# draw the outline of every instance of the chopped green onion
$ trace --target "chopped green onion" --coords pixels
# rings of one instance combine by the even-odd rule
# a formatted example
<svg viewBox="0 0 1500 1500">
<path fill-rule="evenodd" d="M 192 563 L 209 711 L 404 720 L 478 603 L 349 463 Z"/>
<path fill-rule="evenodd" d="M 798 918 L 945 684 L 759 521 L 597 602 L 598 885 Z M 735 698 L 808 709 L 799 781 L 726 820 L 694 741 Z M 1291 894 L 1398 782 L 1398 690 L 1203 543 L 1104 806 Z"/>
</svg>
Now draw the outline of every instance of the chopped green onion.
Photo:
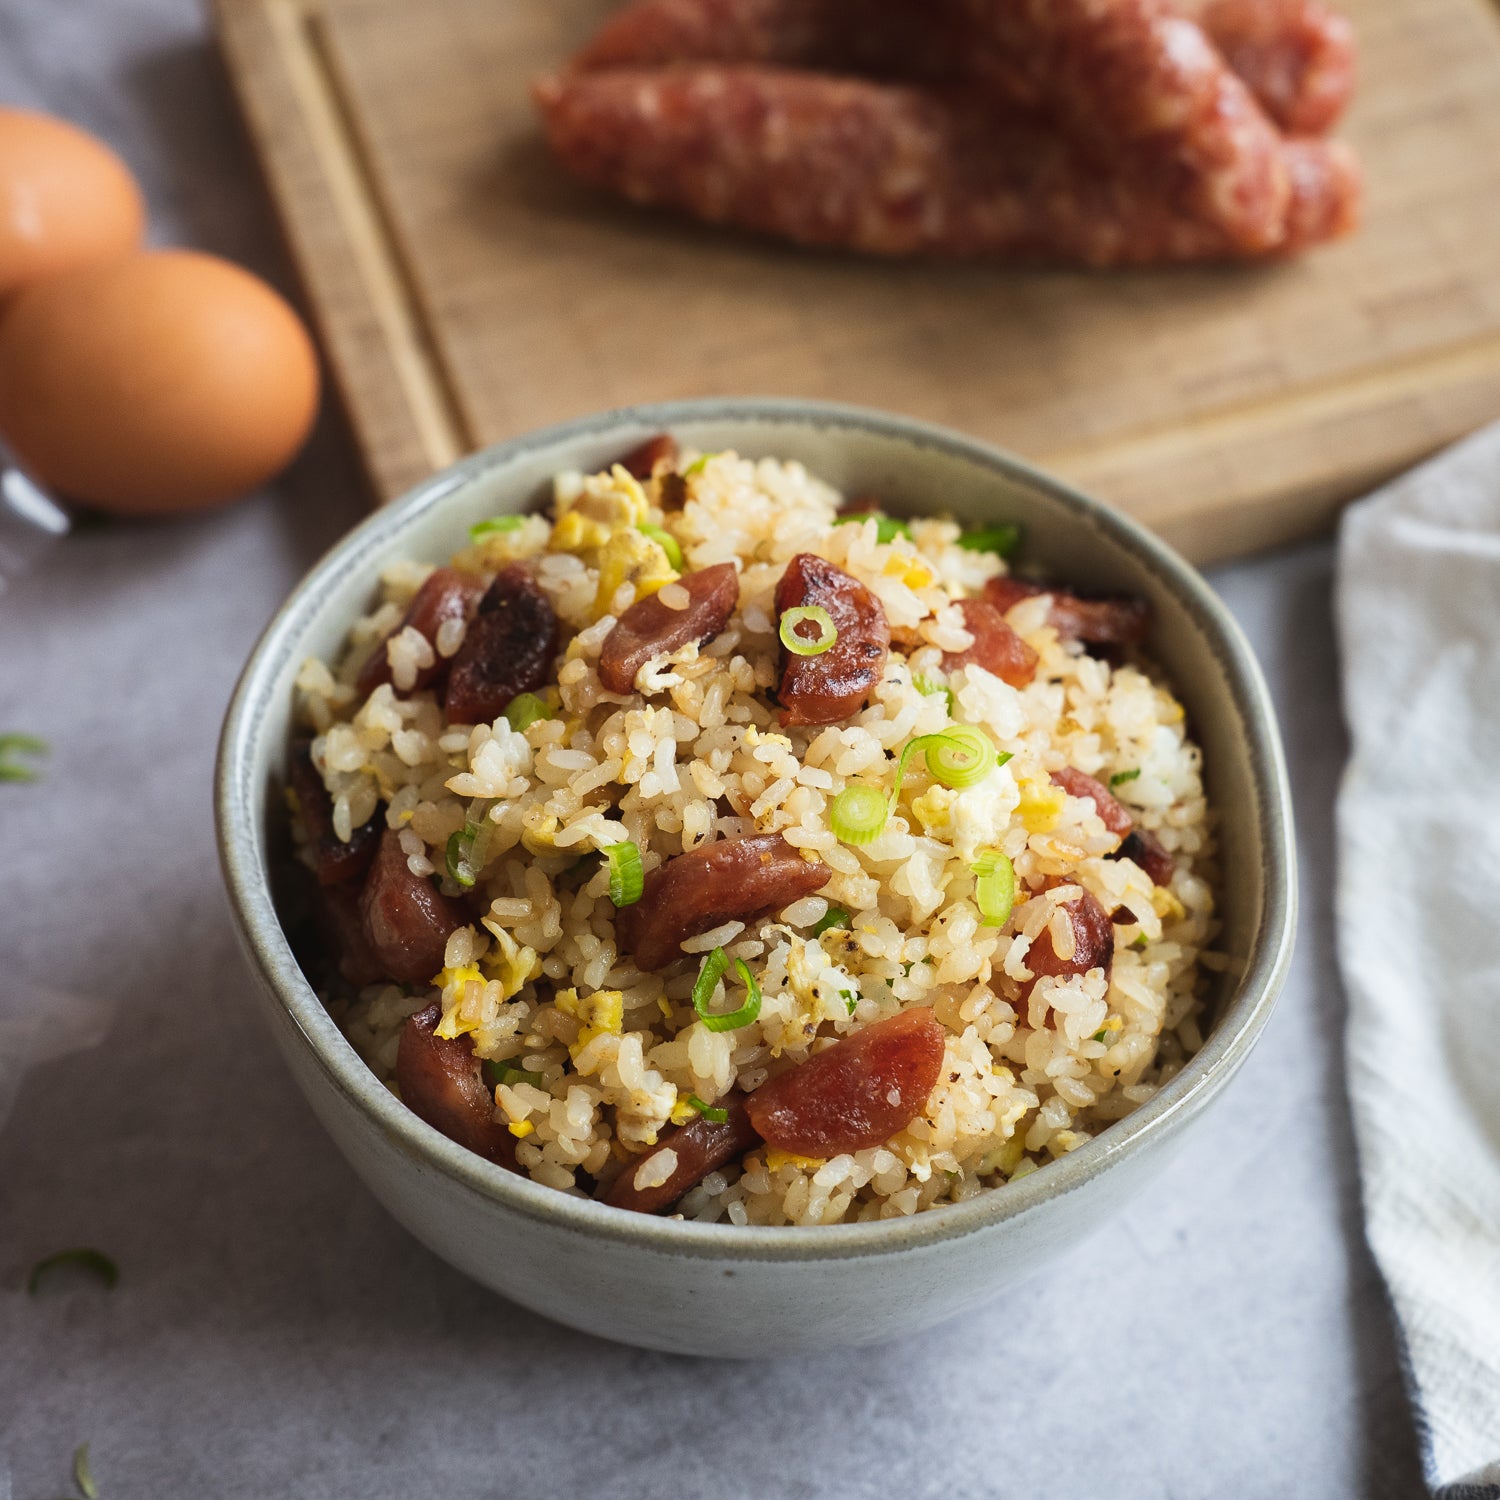
<svg viewBox="0 0 1500 1500">
<path fill-rule="evenodd" d="M 913 685 L 925 696 L 942 694 L 946 698 L 948 715 L 952 716 L 955 705 L 955 695 L 951 688 L 933 678 L 922 675 L 916 675 L 913 680 Z"/>
<path fill-rule="evenodd" d="M 684 556 L 677 539 L 662 527 L 651 524 L 641 523 L 637 529 L 661 547 L 671 567 L 680 573 L 684 567 Z"/>
<path fill-rule="evenodd" d="M 537 1087 L 542 1087 L 544 1083 L 543 1075 L 537 1072 L 528 1071 L 518 1068 L 508 1061 L 485 1060 L 482 1065 L 482 1070 L 486 1080 L 491 1086 L 510 1085 L 521 1082 Z"/>
<path fill-rule="evenodd" d="M 833 524 L 838 525 L 865 522 L 872 519 L 877 521 L 877 543 L 888 544 L 898 536 L 910 538 L 911 532 L 909 523 L 891 517 L 877 511 L 862 511 L 836 517 Z"/>
<path fill-rule="evenodd" d="M 89 1460 L 89 1445 L 85 1442 L 76 1449 L 73 1458 L 73 1468 L 75 1481 L 85 1500 L 99 1500 L 99 1492 L 91 1471 Z"/>
<path fill-rule="evenodd" d="M 1105 1042 L 1107 1037 L 1110 1033 L 1110 1028 L 1106 1027 L 1101 1027 L 1090 1039 L 1096 1042 Z"/>
<path fill-rule="evenodd" d="M 489 813 L 494 804 L 490 799 L 474 799 L 463 828 L 450 836 L 445 847 L 445 864 L 449 878 L 466 890 L 473 887 L 486 859 L 492 826 L 489 822 Z"/>
<path fill-rule="evenodd" d="M 784 646 L 795 655 L 807 657 L 821 654 L 831 648 L 838 638 L 838 631 L 826 609 L 819 606 L 801 606 L 786 610 L 780 617 L 779 636 Z"/>
<path fill-rule="evenodd" d="M 473 839 L 467 827 L 450 835 L 445 848 L 445 860 L 447 873 L 450 879 L 465 889 L 471 889 L 475 882 L 475 874 L 469 862 Z"/>
<path fill-rule="evenodd" d="M 1010 558 L 1020 544 L 1023 529 L 1017 524 L 1003 524 L 995 527 L 975 530 L 960 535 L 957 545 L 967 550 L 993 553 L 1004 559 Z"/>
<path fill-rule="evenodd" d="M 925 750 L 925 760 L 930 773 L 944 786 L 955 789 L 965 789 L 978 784 L 994 769 L 996 751 L 988 736 L 975 725 L 957 725 L 931 738 Z"/>
<path fill-rule="evenodd" d="M 476 543 L 492 535 L 503 534 L 518 530 L 524 523 L 527 517 L 520 515 L 504 515 L 483 520 L 469 527 L 470 541 Z"/>
<path fill-rule="evenodd" d="M 33 1266 L 27 1279 L 27 1292 L 35 1296 L 46 1275 L 56 1268 L 73 1267 L 90 1272 L 99 1277 L 106 1289 L 113 1289 L 119 1279 L 119 1268 L 112 1259 L 96 1249 L 85 1247 L 61 1251 L 42 1259 Z"/>
<path fill-rule="evenodd" d="M 1111 776 L 1108 785 L 1111 790 L 1119 786 L 1137 779 L 1141 774 L 1141 769 L 1137 767 Z"/>
<path fill-rule="evenodd" d="M 1148 946 L 1148 941 L 1145 934 L 1141 933 L 1128 945 L 1131 950 L 1140 952 L 1145 951 Z"/>
<path fill-rule="evenodd" d="M 712 1013 L 708 1008 L 718 985 L 730 966 L 730 958 L 722 947 L 716 947 L 705 959 L 692 992 L 692 1001 L 695 1012 L 708 1030 L 718 1032 L 740 1029 L 754 1022 L 760 1013 L 762 998 L 759 986 L 743 959 L 733 959 L 734 966 L 747 991 L 746 1001 L 736 1010 L 723 1013 Z"/>
<path fill-rule="evenodd" d="M 857 991 L 852 991 L 840 988 L 837 993 L 845 1002 L 848 1013 L 851 1017 L 856 1011 L 860 997 Z"/>
<path fill-rule="evenodd" d="M 644 878 L 641 851 L 634 842 L 624 841 L 607 847 L 603 851 L 609 870 L 609 898 L 616 908 L 632 905 L 640 900 L 643 890 Z"/>
<path fill-rule="evenodd" d="M 824 916 L 812 927 L 812 936 L 816 937 L 831 929 L 837 928 L 848 929 L 852 922 L 851 914 L 840 906 L 830 906 Z"/>
<path fill-rule="evenodd" d="M 714 453 L 704 453 L 692 462 L 683 472 L 683 478 L 689 478 L 695 476 L 703 471 L 709 461 L 718 455 Z"/>
<path fill-rule="evenodd" d="M 981 851 L 971 868 L 976 877 L 976 900 L 985 924 L 991 926 L 1004 926 L 1010 916 L 1015 903 L 1016 879 L 1013 864 L 1003 852 L 992 848 Z"/>
<path fill-rule="evenodd" d="M 1013 752 L 998 752 L 996 756 L 996 767 L 1002 767 L 1014 758 Z"/>
<path fill-rule="evenodd" d="M 726 1123 L 728 1118 L 728 1111 L 724 1108 L 710 1105 L 695 1095 L 689 1095 L 685 1102 L 691 1107 L 704 1119 L 711 1123 L 720 1124 Z"/>
<path fill-rule="evenodd" d="M 846 844 L 861 845 L 870 843 L 882 832 L 888 817 L 888 806 L 886 798 L 880 789 L 868 783 L 855 783 L 848 786 L 834 798 L 829 810 L 830 827 L 837 838 Z"/>
<path fill-rule="evenodd" d="M 0 734 L 0 782 L 31 782 L 36 780 L 38 772 L 15 761 L 11 756 L 18 754 L 39 757 L 50 754 L 50 748 L 46 741 L 38 737 L 21 733 Z"/>
<path fill-rule="evenodd" d="M 533 723 L 553 717 L 552 709 L 544 699 L 531 692 L 523 692 L 516 695 L 505 708 L 504 716 L 512 729 L 522 734 Z"/>
</svg>

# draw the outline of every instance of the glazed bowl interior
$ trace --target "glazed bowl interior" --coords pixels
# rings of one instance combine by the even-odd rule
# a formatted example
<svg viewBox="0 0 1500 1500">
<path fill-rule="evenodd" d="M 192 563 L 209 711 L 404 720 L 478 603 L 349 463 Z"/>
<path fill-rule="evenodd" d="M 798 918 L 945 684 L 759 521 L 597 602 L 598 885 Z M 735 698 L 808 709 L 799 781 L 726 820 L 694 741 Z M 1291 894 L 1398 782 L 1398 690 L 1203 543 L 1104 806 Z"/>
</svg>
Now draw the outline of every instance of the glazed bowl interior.
<svg viewBox="0 0 1500 1500">
<path fill-rule="evenodd" d="M 854 409 L 795 401 L 688 401 L 614 412 L 552 428 L 474 455 L 381 511 L 339 543 L 303 581 L 267 629 L 240 681 L 221 742 L 217 792 L 221 856 L 241 934 L 282 1022 L 290 1022 L 326 1081 L 423 1163 L 513 1213 L 567 1225 L 604 1239 L 648 1239 L 674 1253 L 810 1259 L 869 1254 L 973 1230 L 1037 1208 L 1198 1113 L 1242 1062 L 1271 1009 L 1290 955 L 1296 901 L 1289 798 L 1276 727 L 1262 679 L 1240 631 L 1200 577 L 1169 549 L 1132 522 L 998 451 L 922 423 Z M 1203 1049 L 1147 1103 L 1062 1159 L 1005 1188 L 904 1219 L 823 1227 L 740 1227 L 646 1218 L 566 1195 L 494 1166 L 450 1142 L 406 1110 L 370 1072 L 326 1012 L 288 946 L 278 902 L 286 845 L 281 787 L 297 672 L 307 657 L 335 655 L 353 621 L 370 607 L 381 566 L 401 558 L 441 562 L 464 541 L 467 526 L 485 517 L 542 506 L 556 471 L 603 467 L 638 442 L 666 429 L 686 448 L 797 460 L 847 495 L 874 495 L 894 514 L 949 514 L 970 525 L 1022 522 L 1025 540 L 1015 564 L 1087 590 L 1124 591 L 1147 597 L 1154 612 L 1149 650 L 1187 709 L 1190 731 L 1201 746 L 1220 853 L 1220 950 L 1228 965 L 1211 980 Z"/>
</svg>

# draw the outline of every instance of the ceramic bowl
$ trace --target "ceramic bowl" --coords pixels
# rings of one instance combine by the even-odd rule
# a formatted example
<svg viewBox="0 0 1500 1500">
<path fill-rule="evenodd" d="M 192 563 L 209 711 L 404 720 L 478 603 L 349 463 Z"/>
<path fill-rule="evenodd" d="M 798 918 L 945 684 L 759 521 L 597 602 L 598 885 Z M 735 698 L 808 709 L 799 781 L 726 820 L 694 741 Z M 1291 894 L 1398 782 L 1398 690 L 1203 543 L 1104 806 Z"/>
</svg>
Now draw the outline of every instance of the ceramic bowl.
<svg viewBox="0 0 1500 1500">
<path fill-rule="evenodd" d="M 1187 563 L 1131 520 L 992 448 L 907 418 L 795 400 L 707 400 L 622 410 L 554 427 L 483 451 L 432 478 L 355 529 L 312 570 L 267 628 L 242 675 L 222 734 L 215 790 L 223 873 L 266 1016 L 298 1085 L 352 1167 L 391 1213 L 434 1252 L 483 1284 L 551 1318 L 618 1341 L 705 1356 L 762 1356 L 891 1339 L 956 1315 L 1045 1266 L 1139 1189 L 1247 1058 L 1285 977 L 1295 929 L 1295 876 L 1289 792 L 1272 706 L 1247 644 L 1224 607 Z M 278 915 L 276 864 L 285 858 L 281 788 L 296 671 L 308 655 L 329 656 L 370 601 L 380 567 L 395 558 L 445 559 L 477 519 L 541 504 L 558 469 L 596 469 L 661 429 L 698 449 L 794 459 L 847 493 L 878 493 L 893 512 L 949 513 L 972 525 L 1019 519 L 1026 527 L 1023 561 L 1085 589 L 1123 590 L 1148 598 L 1155 612 L 1150 651 L 1172 678 L 1204 753 L 1208 794 L 1218 813 L 1224 877 L 1220 947 L 1231 959 L 1211 998 L 1206 1045 L 1145 1105 L 1066 1157 L 1003 1189 L 904 1219 L 814 1228 L 690 1223 L 633 1214 L 562 1194 L 483 1161 L 428 1127 L 379 1084 L 330 1019 L 295 960 Z"/>
</svg>

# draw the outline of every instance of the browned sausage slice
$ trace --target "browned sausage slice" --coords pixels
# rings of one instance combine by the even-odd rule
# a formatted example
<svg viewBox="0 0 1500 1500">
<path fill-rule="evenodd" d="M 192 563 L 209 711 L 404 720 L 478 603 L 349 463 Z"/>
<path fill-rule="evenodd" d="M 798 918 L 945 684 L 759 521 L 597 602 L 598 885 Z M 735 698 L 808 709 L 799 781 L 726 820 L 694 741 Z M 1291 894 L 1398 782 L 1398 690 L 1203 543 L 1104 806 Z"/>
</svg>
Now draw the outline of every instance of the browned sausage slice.
<svg viewBox="0 0 1500 1500">
<path fill-rule="evenodd" d="M 735 564 L 724 563 L 684 575 L 676 582 L 689 593 L 689 604 L 682 610 L 671 609 L 653 594 L 636 602 L 625 611 L 602 644 L 598 676 L 609 691 L 621 694 L 631 693 L 637 673 L 653 656 L 674 652 L 694 641 L 705 645 L 723 630 L 739 599 L 739 582 Z"/>
<path fill-rule="evenodd" d="M 374 858 L 383 822 L 379 810 L 364 824 L 353 831 L 348 842 L 339 839 L 334 830 L 332 802 L 322 778 L 312 760 L 311 741 L 303 739 L 292 742 L 289 763 L 289 782 L 295 794 L 314 863 L 314 872 L 319 883 L 325 886 L 355 881 L 364 875 Z"/>
<path fill-rule="evenodd" d="M 1071 796 L 1093 802 L 1100 818 L 1108 830 L 1123 839 L 1133 830 L 1132 817 L 1106 787 L 1096 779 L 1072 767 L 1065 767 L 1052 773 L 1050 779 Z"/>
<path fill-rule="evenodd" d="M 408 627 L 417 630 L 433 648 L 434 662 L 430 666 L 418 669 L 415 682 L 409 691 L 397 690 L 399 697 L 428 687 L 449 669 L 450 661 L 438 654 L 436 643 L 440 627 L 447 621 L 467 619 L 484 590 L 478 580 L 449 567 L 439 567 L 423 582 L 395 634 Z M 387 653 L 388 636 L 372 653 L 361 669 L 356 686 L 361 697 L 367 697 L 377 686 L 393 681 Z"/>
<path fill-rule="evenodd" d="M 386 976 L 402 983 L 427 984 L 443 969 L 446 944 L 451 933 L 471 920 L 463 905 L 441 893 L 430 878 L 412 874 L 397 832 L 388 828 L 383 833 L 361 896 L 360 907 L 365 935 Z"/>
<path fill-rule="evenodd" d="M 1028 949 L 1024 961 L 1035 978 L 1025 985 L 1023 993 L 1028 995 L 1038 979 L 1044 976 L 1058 977 L 1083 975 L 1096 968 L 1102 969 L 1107 979 L 1111 971 L 1114 953 L 1114 928 L 1109 916 L 1093 894 L 1085 890 L 1081 895 L 1062 905 L 1073 927 L 1075 950 L 1072 958 L 1064 960 L 1057 955 L 1049 929 L 1044 928 Z"/>
<path fill-rule="evenodd" d="M 442 1012 L 437 1001 L 406 1020 L 398 1044 L 396 1079 L 403 1102 L 428 1124 L 458 1144 L 510 1170 L 516 1170 L 515 1138 L 495 1116 L 494 1095 L 483 1080 L 480 1062 L 467 1038 L 449 1039 L 434 1035 Z"/>
<path fill-rule="evenodd" d="M 342 978 L 358 989 L 385 979 L 384 967 L 374 952 L 366 934 L 361 913 L 361 891 L 352 885 L 316 887 L 313 900 L 313 917 L 322 950 L 332 958 Z"/>
<path fill-rule="evenodd" d="M 985 586 L 985 598 L 1003 613 L 1025 598 L 1049 593 L 1052 600 L 1048 621 L 1063 639 L 1098 645 L 1134 645 L 1144 642 L 1150 626 L 1150 607 L 1143 599 L 1122 595 L 1085 598 L 1063 588 L 1010 576 L 992 578 Z"/>
<path fill-rule="evenodd" d="M 858 580 L 815 554 L 803 553 L 793 557 L 777 587 L 775 602 L 778 617 L 794 607 L 819 607 L 826 610 L 838 633 L 834 646 L 814 656 L 799 656 L 781 647 L 780 720 L 785 726 L 826 724 L 841 721 L 861 709 L 883 673 L 891 637 L 889 624 L 880 601 Z"/>
<path fill-rule="evenodd" d="M 602 1201 L 615 1207 L 645 1213 L 659 1213 L 669 1208 L 712 1171 L 736 1159 L 761 1139 L 747 1117 L 746 1096 L 736 1088 L 717 1102 L 726 1111 L 727 1119 L 719 1124 L 700 1117 L 663 1134 L 655 1151 L 630 1163 L 601 1195 Z M 677 1165 L 665 1182 L 652 1187 L 637 1187 L 636 1178 L 659 1152 L 669 1148 L 676 1153 Z"/>
<path fill-rule="evenodd" d="M 499 572 L 484 595 L 451 668 L 445 703 L 450 724 L 486 724 L 500 715 L 517 694 L 541 687 L 549 679 L 557 646 L 558 624 L 549 601 L 524 565 L 512 563 Z"/>
<path fill-rule="evenodd" d="M 946 672 L 971 663 L 979 666 L 1016 688 L 1024 687 L 1034 678 L 1039 658 L 1037 652 L 1011 628 L 1000 610 L 983 598 L 967 598 L 959 601 L 965 627 L 974 637 L 974 642 L 967 650 L 957 653 L 945 653 L 942 664 Z"/>
<path fill-rule="evenodd" d="M 769 909 L 777 909 L 820 889 L 833 875 L 826 865 L 808 860 L 778 833 L 721 841 L 671 858 L 646 875 L 641 900 L 619 911 L 615 928 L 622 950 L 632 954 L 641 971 L 652 972 L 679 956 L 682 941 L 733 919 L 747 919 Z"/>
<path fill-rule="evenodd" d="M 922 1111 L 939 1076 L 944 1058 L 945 1032 L 931 1009 L 915 1008 L 866 1027 L 767 1082 L 750 1097 L 748 1109 L 752 1125 L 771 1146 L 802 1156 L 825 1158 L 878 1146 L 908 1125 Z"/>
<path fill-rule="evenodd" d="M 651 478 L 657 464 L 662 461 L 675 464 L 680 450 L 676 441 L 669 433 L 660 433 L 646 440 L 631 450 L 618 461 L 635 479 L 643 481 Z"/>
<path fill-rule="evenodd" d="M 1169 886 L 1175 872 L 1175 861 L 1154 833 L 1146 829 L 1134 828 L 1112 857 L 1131 859 L 1158 886 Z"/>
</svg>

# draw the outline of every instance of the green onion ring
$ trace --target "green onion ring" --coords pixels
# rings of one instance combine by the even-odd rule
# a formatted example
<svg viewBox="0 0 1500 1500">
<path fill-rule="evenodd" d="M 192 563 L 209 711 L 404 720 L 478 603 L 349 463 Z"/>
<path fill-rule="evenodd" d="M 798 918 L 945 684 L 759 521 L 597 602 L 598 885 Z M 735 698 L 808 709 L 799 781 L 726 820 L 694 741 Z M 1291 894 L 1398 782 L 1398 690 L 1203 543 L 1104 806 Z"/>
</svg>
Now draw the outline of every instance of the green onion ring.
<svg viewBox="0 0 1500 1500">
<path fill-rule="evenodd" d="M 1016 889 L 1016 877 L 1012 861 L 998 849 L 988 848 L 981 851 L 971 867 L 976 879 L 976 901 L 986 926 L 1003 927 L 1009 919 L 1015 903 Z"/>
<path fill-rule="evenodd" d="M 670 566 L 680 574 L 684 568 L 684 555 L 676 538 L 664 528 L 653 524 L 643 523 L 636 528 L 651 540 L 661 547 Z"/>
<path fill-rule="evenodd" d="M 627 840 L 607 847 L 603 851 L 609 870 L 609 898 L 616 908 L 631 905 L 639 901 L 643 892 L 644 878 L 641 851 L 635 843 Z"/>
<path fill-rule="evenodd" d="M 505 515 L 482 520 L 469 528 L 469 535 L 471 542 L 478 542 L 492 535 L 502 534 L 517 530 L 523 525 L 526 517 L 519 515 Z"/>
<path fill-rule="evenodd" d="M 830 829 L 844 843 L 858 846 L 870 843 L 883 831 L 889 815 L 889 805 L 885 796 L 878 787 L 865 782 L 857 782 L 845 787 L 833 800 L 829 808 Z"/>
<path fill-rule="evenodd" d="M 830 649 L 837 641 L 838 631 L 826 609 L 816 605 L 795 607 L 782 612 L 778 632 L 782 644 L 795 655 L 805 657 L 818 655 Z M 801 627 L 812 625 L 817 631 L 816 637 L 809 637 Z"/>
<path fill-rule="evenodd" d="M 718 1032 L 740 1029 L 754 1022 L 760 1013 L 762 998 L 760 987 L 743 959 L 733 959 L 734 968 L 747 989 L 747 1000 L 733 1012 L 713 1013 L 708 1008 L 718 985 L 730 966 L 730 958 L 722 947 L 716 947 L 705 959 L 692 992 L 692 1001 L 695 1012 L 708 1030 Z"/>
</svg>

